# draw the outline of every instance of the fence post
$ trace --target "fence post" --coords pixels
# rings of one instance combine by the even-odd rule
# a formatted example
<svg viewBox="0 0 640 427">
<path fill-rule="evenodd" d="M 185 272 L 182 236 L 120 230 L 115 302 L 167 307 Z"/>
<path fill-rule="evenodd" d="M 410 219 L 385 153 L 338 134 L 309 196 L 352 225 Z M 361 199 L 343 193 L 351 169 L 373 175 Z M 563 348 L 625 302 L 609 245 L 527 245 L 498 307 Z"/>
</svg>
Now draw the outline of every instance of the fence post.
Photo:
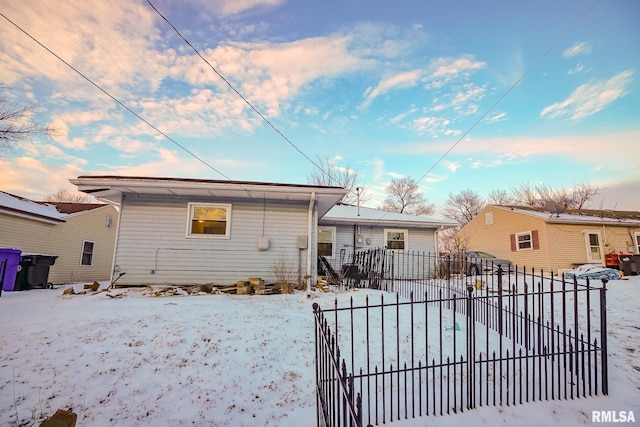
<svg viewBox="0 0 640 427">
<path fill-rule="evenodd" d="M 475 334 L 474 325 L 475 321 L 473 311 L 473 293 L 474 287 L 468 284 L 467 289 L 468 294 L 467 301 L 467 340 L 467 409 L 471 409 L 475 407 L 474 401 L 475 395 Z"/>
<path fill-rule="evenodd" d="M 602 287 L 600 291 L 600 309 L 601 331 L 601 356 L 602 370 L 601 368 L 602 376 L 602 391 L 604 395 L 608 395 L 608 364 L 607 355 L 608 351 L 607 344 L 606 300 L 606 285 L 608 281 L 607 279 L 602 279 Z"/>
</svg>

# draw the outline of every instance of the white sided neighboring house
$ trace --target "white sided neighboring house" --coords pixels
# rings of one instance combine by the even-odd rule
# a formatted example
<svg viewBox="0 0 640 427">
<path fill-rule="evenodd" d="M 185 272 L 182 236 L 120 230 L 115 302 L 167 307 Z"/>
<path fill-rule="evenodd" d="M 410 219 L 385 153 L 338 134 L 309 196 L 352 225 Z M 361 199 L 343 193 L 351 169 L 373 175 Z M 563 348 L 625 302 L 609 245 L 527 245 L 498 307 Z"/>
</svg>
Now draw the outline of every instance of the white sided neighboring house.
<svg viewBox="0 0 640 427">
<path fill-rule="evenodd" d="M 101 203 L 82 203 L 38 202 L 8 193 L 0 191 L 0 248 L 18 248 L 23 255 L 35 254 L 56 257 L 54 263 L 49 269 L 48 282 L 55 284 L 101 281 L 109 280 L 111 274 L 118 216 L 117 210 L 113 205 Z"/>
<path fill-rule="evenodd" d="M 459 223 L 447 219 L 385 211 L 372 208 L 339 204 L 334 206 L 319 220 L 318 235 L 318 253 L 326 259 L 336 272 L 342 270 L 343 266 L 350 263 L 353 252 L 362 250 L 384 248 L 399 254 L 417 253 L 435 256 L 439 253 L 437 233 L 443 230 L 456 227 Z"/>
<path fill-rule="evenodd" d="M 316 241 L 318 221 L 347 191 L 340 187 L 236 181 L 149 177 L 103 176 L 81 176 L 70 181 L 81 191 L 120 204 L 120 216 L 114 261 L 114 277 L 119 285 L 137 286 L 151 284 L 186 285 L 205 284 L 230 285 L 253 278 L 260 278 L 268 282 L 277 282 L 284 273 L 295 282 L 310 278 L 309 284 L 315 284 L 317 273 L 317 252 Z"/>
</svg>

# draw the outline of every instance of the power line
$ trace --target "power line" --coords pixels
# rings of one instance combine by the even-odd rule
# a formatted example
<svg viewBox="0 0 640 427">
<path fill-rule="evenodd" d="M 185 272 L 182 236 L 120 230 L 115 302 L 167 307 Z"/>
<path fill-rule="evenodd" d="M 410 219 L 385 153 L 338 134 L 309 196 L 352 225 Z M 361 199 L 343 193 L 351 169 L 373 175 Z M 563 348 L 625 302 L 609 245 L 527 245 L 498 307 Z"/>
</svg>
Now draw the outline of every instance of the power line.
<svg viewBox="0 0 640 427">
<path fill-rule="evenodd" d="M 228 180 L 232 179 L 220 171 L 200 157 L 172 138 L 137 113 L 121 101 L 112 95 L 80 71 L 66 61 L 38 40 L 25 30 L 2 13 L 0 11 L 0 16 L 1 16 L 19 30 L 71 69 L 104 94 L 110 98 L 161 135 L 168 140 L 180 148 L 200 162 Z"/>
<path fill-rule="evenodd" d="M 244 96 L 197 50 L 180 32 L 155 6 L 150 0 L 146 1 L 152 8 L 175 32 L 214 72 L 216 74 L 225 82 L 230 89 L 234 92 L 267 124 L 284 140 L 312 164 L 328 177 L 330 181 L 333 179 L 328 172 L 324 171 L 324 169 L 315 162 L 308 156 L 282 132 L 264 115 Z"/>
<path fill-rule="evenodd" d="M 561 34 L 551 45 L 547 50 L 540 55 L 537 59 L 511 86 L 511 87 L 498 98 L 485 113 L 480 116 L 465 133 L 435 162 L 416 182 L 417 184 L 421 181 L 447 156 L 466 136 L 507 96 L 547 55 L 550 51 L 554 49 L 559 42 L 570 32 L 574 29 L 577 25 L 595 6 L 600 0 L 595 0 L 570 27 Z"/>
</svg>

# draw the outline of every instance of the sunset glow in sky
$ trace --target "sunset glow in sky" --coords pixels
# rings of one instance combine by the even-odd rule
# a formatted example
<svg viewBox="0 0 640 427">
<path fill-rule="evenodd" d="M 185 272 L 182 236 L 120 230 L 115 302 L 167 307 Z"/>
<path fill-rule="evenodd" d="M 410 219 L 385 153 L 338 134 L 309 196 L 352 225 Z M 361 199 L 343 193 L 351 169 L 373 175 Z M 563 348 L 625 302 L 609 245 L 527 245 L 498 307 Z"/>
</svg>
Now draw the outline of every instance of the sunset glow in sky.
<svg viewBox="0 0 640 427">
<path fill-rule="evenodd" d="M 313 2 L 276 0 L 157 0 L 151 2 L 207 60 L 200 58 L 146 1 L 91 0 L 55 2 L 40 0 L 0 1 L 0 80 L 9 88 L 4 94 L 12 104 L 39 104 L 37 120 L 59 129 L 54 138 L 35 138 L 0 156 L 0 190 L 37 200 L 62 188 L 76 190 L 67 179 L 99 174 L 243 180 L 305 184 L 319 155 L 356 170 L 372 198 L 368 204 L 377 207 L 391 178 L 408 176 L 418 180 L 426 198 L 440 209 L 449 194 L 471 189 L 483 196 L 496 189 L 508 190 L 525 182 L 562 188 L 588 182 L 602 190 L 589 207 L 640 211 L 640 47 L 640 3 L 635 0 L 514 2 L 506 0 L 407 1 L 351 0 Z M 149 123 L 140 120 L 30 38 L 26 32 Z M 268 124 L 224 81 L 222 76 L 274 125 Z"/>
</svg>

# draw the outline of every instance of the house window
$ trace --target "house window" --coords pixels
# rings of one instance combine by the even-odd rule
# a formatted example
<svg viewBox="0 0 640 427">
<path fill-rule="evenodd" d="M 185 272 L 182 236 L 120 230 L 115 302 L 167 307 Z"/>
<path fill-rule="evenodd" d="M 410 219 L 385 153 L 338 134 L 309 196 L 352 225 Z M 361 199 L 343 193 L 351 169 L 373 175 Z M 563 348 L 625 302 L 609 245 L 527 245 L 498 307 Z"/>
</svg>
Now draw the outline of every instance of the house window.
<svg viewBox="0 0 640 427">
<path fill-rule="evenodd" d="M 489 211 L 485 213 L 485 219 L 486 225 L 491 225 L 495 222 L 494 221 L 493 211 Z"/>
<path fill-rule="evenodd" d="M 333 227 L 319 227 L 317 235 L 317 251 L 319 256 L 323 256 L 329 258 L 333 258 L 335 255 L 335 243 L 336 229 Z"/>
<path fill-rule="evenodd" d="M 81 265 L 84 266 L 91 266 L 92 264 L 95 243 L 91 241 L 83 241 L 82 251 L 81 258 Z"/>
<path fill-rule="evenodd" d="M 530 250 L 533 248 L 532 243 L 532 237 L 531 232 L 527 232 L 523 233 L 518 233 L 516 234 L 517 244 L 517 249 L 518 251 L 523 250 Z"/>
<path fill-rule="evenodd" d="M 192 237 L 209 237 L 228 238 L 230 230 L 230 219 L 231 205 L 221 204 L 205 204 L 189 203 L 189 212 L 187 236 Z"/>
<path fill-rule="evenodd" d="M 635 233 L 635 243 L 636 253 L 639 254 L 640 254 L 640 233 Z"/>
<path fill-rule="evenodd" d="M 599 232 L 586 232 L 585 237 L 587 248 L 587 256 L 589 262 L 603 262 L 600 234 Z"/>
<path fill-rule="evenodd" d="M 385 245 L 388 249 L 397 250 L 404 250 L 408 248 L 408 230 L 402 230 L 384 229 L 385 241 Z"/>
</svg>

